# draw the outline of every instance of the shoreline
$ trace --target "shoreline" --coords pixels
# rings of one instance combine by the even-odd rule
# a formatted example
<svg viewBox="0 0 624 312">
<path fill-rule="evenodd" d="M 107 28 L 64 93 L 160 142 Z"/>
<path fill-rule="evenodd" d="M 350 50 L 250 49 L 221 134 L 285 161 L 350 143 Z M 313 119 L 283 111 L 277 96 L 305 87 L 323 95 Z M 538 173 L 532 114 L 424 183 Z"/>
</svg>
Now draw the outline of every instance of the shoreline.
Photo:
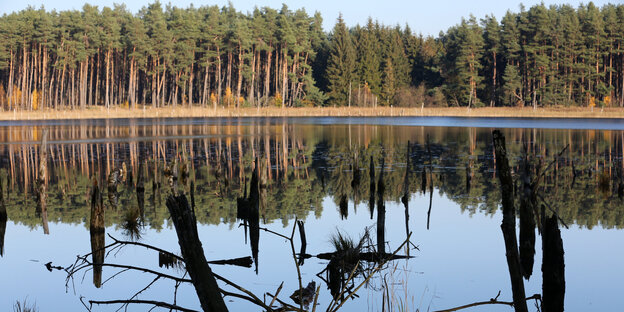
<svg viewBox="0 0 624 312">
<path fill-rule="evenodd" d="M 563 107 L 541 108 L 534 110 L 530 107 L 520 108 L 494 107 L 474 108 L 469 110 L 465 107 L 423 108 L 381 107 L 374 108 L 344 107 L 282 108 L 273 107 L 267 108 L 223 108 L 177 107 L 136 109 L 116 108 L 107 109 L 99 107 L 94 108 L 71 110 L 18 111 L 6 111 L 0 112 L 0 121 L 43 120 L 113 119 L 126 118 L 178 118 L 211 117 L 469 117 L 492 118 L 567 118 L 616 119 L 624 119 L 624 109 L 620 108 L 591 109 L 587 108 L 567 108 Z"/>
</svg>

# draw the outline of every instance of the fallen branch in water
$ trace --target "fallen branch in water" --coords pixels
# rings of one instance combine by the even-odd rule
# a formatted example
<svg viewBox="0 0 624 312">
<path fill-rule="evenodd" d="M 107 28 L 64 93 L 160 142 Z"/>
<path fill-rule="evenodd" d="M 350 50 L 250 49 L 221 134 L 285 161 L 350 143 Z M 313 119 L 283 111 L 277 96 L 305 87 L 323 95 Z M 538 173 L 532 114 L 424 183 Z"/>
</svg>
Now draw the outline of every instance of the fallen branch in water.
<svg viewBox="0 0 624 312">
<path fill-rule="evenodd" d="M 477 302 L 457 307 L 449 309 L 440 310 L 434 311 L 437 312 L 449 312 L 461 310 L 477 306 L 493 304 L 498 304 L 512 306 L 515 304 L 513 302 L 499 301 L 497 299 L 500 294 L 500 290 L 498 294 L 495 298 L 492 298 L 488 301 Z M 525 301 L 533 300 L 533 299 L 537 300 L 541 300 L 541 295 L 537 294 L 534 294 L 534 295 L 526 298 Z"/>
<path fill-rule="evenodd" d="M 127 305 L 130 304 L 145 304 L 152 305 L 155 307 L 159 307 L 166 308 L 172 310 L 187 312 L 199 312 L 196 310 L 189 309 L 165 302 L 149 300 L 121 300 L 99 301 L 91 300 L 88 302 L 92 305 L 96 304 L 97 305 L 121 304 Z"/>
</svg>

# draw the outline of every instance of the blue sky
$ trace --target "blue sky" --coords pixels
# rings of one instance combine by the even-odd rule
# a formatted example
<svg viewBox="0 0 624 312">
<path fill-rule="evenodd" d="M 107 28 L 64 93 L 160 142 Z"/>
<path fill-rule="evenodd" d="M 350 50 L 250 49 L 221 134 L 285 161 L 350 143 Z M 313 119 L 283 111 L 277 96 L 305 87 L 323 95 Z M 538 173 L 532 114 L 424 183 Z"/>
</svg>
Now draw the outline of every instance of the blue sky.
<svg viewBox="0 0 624 312">
<path fill-rule="evenodd" d="M 466 1 L 460 0 L 414 0 L 410 1 L 402 0 L 322 0 L 310 1 L 296 0 L 290 1 L 244 0 L 232 1 L 235 8 L 244 12 L 253 10 L 254 6 L 267 6 L 279 9 L 284 2 L 292 9 L 304 7 L 311 15 L 314 11 L 320 11 L 324 19 L 324 28 L 331 31 L 340 11 L 348 25 L 365 24 L 368 17 L 372 17 L 387 25 L 404 25 L 408 23 L 414 32 L 436 36 L 441 31 L 445 31 L 451 26 L 459 23 L 462 17 L 467 17 L 471 13 L 478 18 L 482 18 L 487 14 L 493 14 L 499 21 L 508 9 L 515 12 L 519 11 L 520 2 L 515 1 L 485 0 Z M 31 5 L 37 8 L 44 4 L 46 9 L 66 10 L 71 9 L 79 9 L 87 2 L 94 5 L 103 6 L 111 6 L 115 3 L 125 3 L 130 12 L 136 12 L 152 0 L 127 1 L 99 0 L 81 1 L 59 0 L 0 0 L 0 13 L 8 13 L 21 10 Z M 186 7 L 192 3 L 196 6 L 207 5 L 227 5 L 227 0 L 183 0 L 170 2 L 179 7 Z M 547 5 L 568 3 L 577 7 L 582 1 L 549 1 L 530 0 L 521 2 L 527 7 L 543 2 Z M 621 3 L 620 0 L 605 1 L 599 0 L 594 2 L 598 7 L 608 3 Z M 161 0 L 162 4 L 169 1 Z"/>
</svg>

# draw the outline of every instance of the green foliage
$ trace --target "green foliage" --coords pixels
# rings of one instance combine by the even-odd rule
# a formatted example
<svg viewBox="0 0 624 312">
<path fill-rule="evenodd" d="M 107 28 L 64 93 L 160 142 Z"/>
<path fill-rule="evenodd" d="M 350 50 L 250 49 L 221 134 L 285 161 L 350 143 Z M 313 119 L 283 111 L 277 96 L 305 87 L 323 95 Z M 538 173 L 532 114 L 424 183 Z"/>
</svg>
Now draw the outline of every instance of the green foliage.
<svg viewBox="0 0 624 312">
<path fill-rule="evenodd" d="M 347 105 L 350 91 L 354 82 L 355 66 L 355 52 L 353 42 L 350 34 L 340 14 L 331 36 L 330 45 L 330 50 L 327 68 L 327 78 L 329 82 L 328 91 L 329 100 L 333 105 L 342 106 Z"/>
<path fill-rule="evenodd" d="M 271 98 L 280 100 L 280 106 L 347 105 L 385 105 L 418 106 L 404 92 L 423 85 L 427 94 L 432 90 L 443 90 L 445 101 L 457 106 L 589 106 L 592 96 L 598 104 L 609 102 L 611 106 L 624 106 L 624 5 L 609 4 L 600 8 L 590 2 L 577 8 L 567 5 L 535 5 L 516 13 L 509 11 L 499 21 L 492 15 L 478 21 L 472 15 L 435 37 L 418 35 L 408 25 L 391 27 L 380 24 L 370 17 L 364 25 L 347 26 L 341 16 L 328 34 L 322 30 L 322 17 L 318 12 L 311 16 L 303 9 L 292 10 L 284 4 L 279 10 L 267 7 L 255 8 L 250 14 L 237 11 L 232 4 L 182 8 L 154 1 L 133 14 L 123 5 L 100 8 L 85 3 L 82 9 L 57 12 L 31 8 L 0 16 L 0 79 L 7 96 L 0 100 L 5 109 L 70 108 L 98 105 L 143 104 L 158 107 L 184 103 L 190 105 L 238 105 L 267 106 Z"/>
</svg>

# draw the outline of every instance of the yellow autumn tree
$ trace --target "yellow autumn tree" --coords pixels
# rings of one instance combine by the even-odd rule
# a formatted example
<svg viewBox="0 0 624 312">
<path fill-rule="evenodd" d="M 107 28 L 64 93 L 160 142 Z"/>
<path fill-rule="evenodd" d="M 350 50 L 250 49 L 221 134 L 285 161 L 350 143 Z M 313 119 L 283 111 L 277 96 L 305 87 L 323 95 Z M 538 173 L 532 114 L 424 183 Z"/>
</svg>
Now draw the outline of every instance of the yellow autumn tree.
<svg viewBox="0 0 624 312">
<path fill-rule="evenodd" d="M 35 110 L 39 109 L 40 105 L 40 96 L 39 92 L 35 89 L 32 93 L 32 109 Z"/>
<path fill-rule="evenodd" d="M 231 89 L 228 86 L 225 91 L 225 102 L 228 108 L 229 107 L 230 107 L 234 100 Z"/>
<path fill-rule="evenodd" d="M 281 94 L 277 93 L 277 94 L 274 99 L 274 102 L 275 106 L 280 107 L 281 107 L 282 103 L 282 98 Z"/>
<path fill-rule="evenodd" d="M 215 93 L 213 91 L 210 95 L 210 100 L 212 104 L 212 105 L 216 107 L 217 103 L 217 98 Z"/>
<path fill-rule="evenodd" d="M 22 94 L 21 89 L 19 89 L 15 84 L 13 87 L 11 99 L 11 107 L 8 108 L 13 109 L 18 107 L 18 102 L 22 101 L 21 100 Z"/>
<path fill-rule="evenodd" d="M 589 100 L 589 103 L 588 108 L 589 106 L 592 110 L 596 105 L 595 97 L 591 96 Z"/>
</svg>

